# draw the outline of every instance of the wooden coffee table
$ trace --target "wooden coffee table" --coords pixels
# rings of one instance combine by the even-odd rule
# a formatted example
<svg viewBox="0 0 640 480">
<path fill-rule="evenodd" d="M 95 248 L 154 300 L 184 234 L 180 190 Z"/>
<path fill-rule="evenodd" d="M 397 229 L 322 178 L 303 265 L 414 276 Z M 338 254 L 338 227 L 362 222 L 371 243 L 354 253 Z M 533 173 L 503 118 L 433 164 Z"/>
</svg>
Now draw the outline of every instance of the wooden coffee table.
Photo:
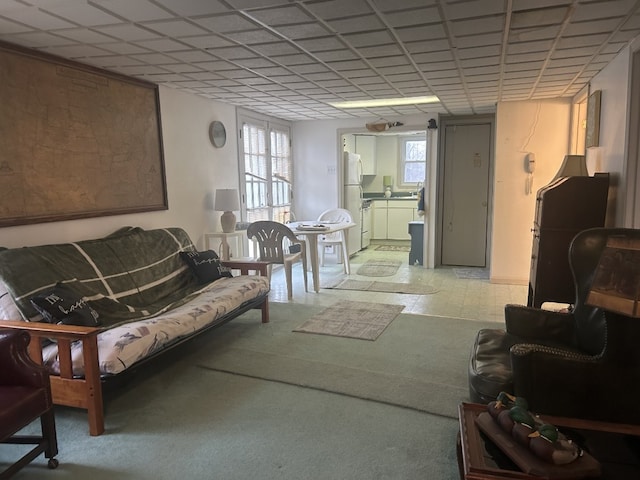
<svg viewBox="0 0 640 480">
<path fill-rule="evenodd" d="M 636 425 L 618 424 L 544 415 L 540 415 L 541 420 L 556 426 L 570 438 L 575 438 L 578 443 L 596 459 L 600 462 L 602 469 L 602 479 L 626 480 L 640 478 L 640 426 Z M 506 455 L 477 427 L 476 418 L 482 413 L 487 411 L 486 405 L 467 403 L 462 403 L 459 407 L 460 434 L 458 440 L 458 459 L 461 480 L 497 480 L 512 479 L 539 480 L 544 477 L 536 476 L 525 473 Z M 576 477 L 566 476 L 562 478 L 586 478 L 582 476 Z"/>
</svg>

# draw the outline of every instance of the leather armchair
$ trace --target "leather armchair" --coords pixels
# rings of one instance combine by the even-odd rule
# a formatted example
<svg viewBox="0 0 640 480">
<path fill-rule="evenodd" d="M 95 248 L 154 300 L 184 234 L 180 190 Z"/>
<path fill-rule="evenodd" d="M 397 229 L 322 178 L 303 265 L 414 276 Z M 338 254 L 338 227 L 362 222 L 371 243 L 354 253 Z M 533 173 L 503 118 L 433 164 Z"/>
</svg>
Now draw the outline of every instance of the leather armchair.
<svg viewBox="0 0 640 480">
<path fill-rule="evenodd" d="M 569 249 L 569 263 L 573 273 L 577 299 L 571 313 L 561 313 L 515 305 L 505 306 L 505 329 L 484 329 L 478 332 L 469 365 L 469 384 L 471 401 L 488 404 L 502 390 L 527 398 L 532 412 L 614 422 L 640 424 L 640 410 L 637 406 L 640 386 L 640 319 L 635 319 L 590 306 L 585 303 L 602 252 L 610 235 L 622 235 L 640 240 L 640 230 L 595 228 L 580 232 L 573 240 Z"/>
<path fill-rule="evenodd" d="M 24 444 L 36 446 L 16 462 L 0 473 L 0 479 L 7 479 L 42 453 L 48 458 L 48 468 L 56 468 L 59 462 L 54 458 L 58 451 L 53 406 L 48 372 L 30 359 L 27 349 L 30 339 L 29 333 L 9 330 L 0 330 L 0 402 L 0 443 Z M 15 434 L 36 419 L 40 419 L 42 436 Z"/>
</svg>

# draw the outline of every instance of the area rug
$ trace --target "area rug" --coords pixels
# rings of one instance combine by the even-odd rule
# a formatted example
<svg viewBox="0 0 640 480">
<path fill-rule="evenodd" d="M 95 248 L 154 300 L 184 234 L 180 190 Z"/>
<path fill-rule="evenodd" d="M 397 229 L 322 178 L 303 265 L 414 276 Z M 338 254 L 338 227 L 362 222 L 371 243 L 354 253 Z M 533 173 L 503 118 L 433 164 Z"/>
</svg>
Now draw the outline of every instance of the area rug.
<svg viewBox="0 0 640 480">
<path fill-rule="evenodd" d="M 358 275 L 375 277 L 386 276 L 392 276 L 397 272 L 402 262 L 398 261 L 380 260 L 372 259 L 365 262 L 356 272 Z"/>
<path fill-rule="evenodd" d="M 380 245 L 374 250 L 379 251 L 404 252 L 410 252 L 411 249 L 410 246 L 398 245 Z"/>
<path fill-rule="evenodd" d="M 490 278 L 488 269 L 483 268 L 454 268 L 454 273 L 458 279 L 488 279 Z"/>
<path fill-rule="evenodd" d="M 400 313 L 404 309 L 404 305 L 385 304 L 342 300 L 315 315 L 299 327 L 292 330 L 296 332 L 300 332 L 343 337 L 373 341 L 377 339 L 387 327 Z"/>
<path fill-rule="evenodd" d="M 364 291 L 395 293 L 421 295 L 433 294 L 438 292 L 438 289 L 428 285 L 416 283 L 406 283 L 390 282 L 372 281 L 348 279 L 344 279 L 322 288 L 332 289 Z"/>
</svg>

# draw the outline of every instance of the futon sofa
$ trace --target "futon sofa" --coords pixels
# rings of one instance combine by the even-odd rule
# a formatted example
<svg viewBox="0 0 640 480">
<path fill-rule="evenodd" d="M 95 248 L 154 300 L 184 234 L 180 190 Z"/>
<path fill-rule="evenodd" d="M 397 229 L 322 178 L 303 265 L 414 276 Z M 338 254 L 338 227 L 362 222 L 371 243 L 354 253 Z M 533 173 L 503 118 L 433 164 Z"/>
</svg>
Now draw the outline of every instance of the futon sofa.
<svg viewBox="0 0 640 480">
<path fill-rule="evenodd" d="M 199 333 L 224 323 L 253 308 L 262 309 L 262 322 L 268 322 L 268 294 L 270 290 L 266 262 L 221 262 L 213 251 L 198 252 L 186 232 L 181 227 L 146 230 L 136 227 L 125 227 L 104 238 L 67 243 L 8 249 L 0 249 L 0 327 L 25 330 L 38 340 L 30 343 L 30 356 L 50 370 L 54 404 L 88 409 L 90 434 L 99 436 L 104 430 L 102 383 L 130 371 Z"/>
</svg>

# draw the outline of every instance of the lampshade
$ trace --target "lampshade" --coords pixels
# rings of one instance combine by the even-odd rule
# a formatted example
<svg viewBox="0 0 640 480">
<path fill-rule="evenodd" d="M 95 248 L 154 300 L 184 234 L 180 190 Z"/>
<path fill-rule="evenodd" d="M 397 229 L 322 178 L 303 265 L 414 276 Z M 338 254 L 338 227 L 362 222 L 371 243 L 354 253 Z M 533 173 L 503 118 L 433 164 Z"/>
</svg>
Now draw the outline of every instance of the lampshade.
<svg viewBox="0 0 640 480">
<path fill-rule="evenodd" d="M 608 238 L 607 243 L 599 261 L 587 299 L 587 304 L 632 317 L 640 317 L 640 242 L 636 239 L 612 236 Z"/>
<path fill-rule="evenodd" d="M 240 209 L 238 189 L 217 189 L 215 196 L 214 209 L 217 211 L 236 211 Z"/>
<path fill-rule="evenodd" d="M 580 176 L 589 176 L 586 164 L 586 157 L 583 155 L 565 155 L 563 162 L 559 170 L 556 174 L 552 181 L 554 181 L 561 177 Z"/>
<path fill-rule="evenodd" d="M 385 175 L 384 177 L 383 175 L 383 186 L 393 186 L 393 181 L 392 176 Z"/>
<path fill-rule="evenodd" d="M 223 232 L 228 233 L 235 231 L 236 219 L 235 214 L 232 212 L 240 209 L 238 190 L 236 189 L 217 189 L 215 197 L 214 208 L 217 211 L 221 211 L 225 212 L 221 216 L 220 221 Z"/>
</svg>

